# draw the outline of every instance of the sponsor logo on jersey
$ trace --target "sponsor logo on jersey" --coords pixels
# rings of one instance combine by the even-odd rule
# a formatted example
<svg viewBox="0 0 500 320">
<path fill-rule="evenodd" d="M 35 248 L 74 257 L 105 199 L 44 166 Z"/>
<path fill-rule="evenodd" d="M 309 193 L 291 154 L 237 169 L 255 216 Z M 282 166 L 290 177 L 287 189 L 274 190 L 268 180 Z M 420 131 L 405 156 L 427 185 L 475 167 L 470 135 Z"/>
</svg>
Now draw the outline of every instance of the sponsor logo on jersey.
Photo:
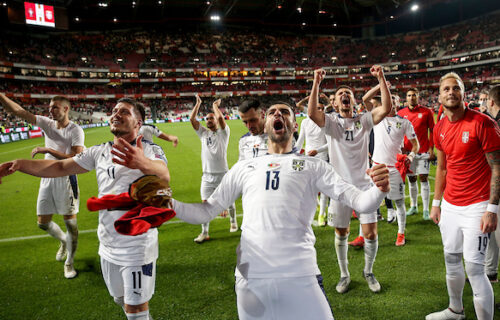
<svg viewBox="0 0 500 320">
<path fill-rule="evenodd" d="M 443 141 L 445 137 L 445 134 L 443 133 L 442 134 L 441 132 L 440 137 Z"/>
<path fill-rule="evenodd" d="M 293 170 L 298 171 L 303 171 L 305 166 L 305 160 L 294 159 L 292 163 L 292 166 Z"/>
<path fill-rule="evenodd" d="M 467 143 L 469 140 L 469 133 L 470 132 L 466 131 L 464 133 L 463 131 L 462 137 L 462 141 L 463 143 Z"/>
<path fill-rule="evenodd" d="M 270 168 L 273 170 L 279 169 L 280 168 L 280 164 L 278 163 L 269 163 L 268 166 Z"/>
</svg>

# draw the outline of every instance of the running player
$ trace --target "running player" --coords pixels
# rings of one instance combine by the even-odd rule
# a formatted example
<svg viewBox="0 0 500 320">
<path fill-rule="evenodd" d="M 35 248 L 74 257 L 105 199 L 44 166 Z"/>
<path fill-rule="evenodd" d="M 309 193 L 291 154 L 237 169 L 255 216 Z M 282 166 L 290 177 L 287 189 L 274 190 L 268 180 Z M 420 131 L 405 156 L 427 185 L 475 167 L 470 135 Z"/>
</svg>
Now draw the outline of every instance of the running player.
<svg viewBox="0 0 500 320">
<path fill-rule="evenodd" d="M 317 126 L 313 121 L 308 118 L 302 120 L 300 127 L 300 134 L 295 146 L 296 150 L 301 150 L 305 139 L 305 154 L 309 156 L 313 156 L 328 162 L 328 147 L 324 131 L 324 129 Z M 318 226 L 324 226 L 328 223 L 326 218 L 327 214 L 328 198 L 325 194 L 321 193 L 320 196 L 320 206 L 317 220 Z M 324 112 L 324 104 L 318 103 L 316 107 L 322 112 Z"/>
<path fill-rule="evenodd" d="M 328 143 L 329 156 L 330 162 L 342 178 L 362 190 L 370 189 L 371 183 L 364 173 L 369 168 L 368 155 L 369 134 L 374 125 L 379 124 L 391 110 L 391 100 L 389 91 L 382 68 L 376 65 L 370 69 L 371 74 L 379 80 L 382 102 L 382 106 L 362 115 L 353 116 L 353 107 L 354 95 L 352 90 L 348 87 L 339 87 L 335 94 L 335 103 L 339 108 L 340 114 L 326 115 L 314 107 L 317 102 L 320 83 L 324 79 L 325 71 L 321 69 L 315 70 L 311 96 L 309 102 L 308 115 L 319 127 L 324 128 Z M 341 274 L 341 278 L 335 289 L 340 293 L 348 292 L 350 281 L 347 254 L 348 248 L 347 244 L 351 214 L 354 208 L 339 202 L 334 202 L 334 222 L 336 230 L 335 247 Z M 371 292 L 379 292 L 382 288 L 373 273 L 373 266 L 378 248 L 377 223 L 377 214 L 376 209 L 369 213 L 358 212 L 365 240 L 364 248 L 365 256 L 365 267 L 363 273 Z"/>
<path fill-rule="evenodd" d="M 69 279 L 76 277 L 77 273 L 74 267 L 74 258 L 78 241 L 77 214 L 79 210 L 79 190 L 76 175 L 55 178 L 42 178 L 37 201 L 37 220 L 39 228 L 45 231 L 61 243 L 56 255 L 56 261 L 65 261 L 64 268 L 64 276 Z M 69 114 L 70 104 L 69 100 L 61 96 L 56 96 L 51 99 L 49 107 L 50 118 L 32 114 L 0 92 L 0 102 L 8 112 L 24 119 L 28 122 L 41 128 L 45 134 L 45 147 L 37 147 L 33 149 L 31 154 L 33 158 L 38 154 L 45 154 L 45 158 L 54 160 L 70 158 L 84 151 L 84 133 L 81 127 L 69 120 Z M 54 213 L 62 215 L 65 223 L 67 232 L 63 232 L 59 226 L 51 219 Z"/>
<path fill-rule="evenodd" d="M 260 101 L 253 99 L 247 99 L 241 103 L 238 109 L 240 117 L 246 127 L 248 128 L 249 132 L 242 136 L 239 141 L 239 160 L 249 159 L 263 155 L 267 153 L 267 143 L 268 137 L 266 133 L 264 133 L 265 117 L 265 111 Z"/>
<path fill-rule="evenodd" d="M 406 99 L 407 103 L 407 107 L 402 109 L 398 112 L 398 116 L 408 119 L 412 124 L 416 133 L 420 146 L 419 150 L 413 161 L 410 169 L 414 174 L 408 173 L 410 201 L 411 206 L 406 215 L 412 215 L 418 212 L 417 200 L 418 196 L 417 174 L 420 180 L 421 194 L 423 209 L 423 218 L 429 221 L 429 208 L 430 188 L 428 180 L 428 176 L 430 168 L 430 162 L 435 160 L 433 138 L 432 134 L 435 122 L 433 112 L 428 108 L 419 105 L 419 94 L 417 89 L 414 88 L 407 91 Z M 407 154 L 412 150 L 412 146 L 407 139 L 405 138 L 404 149 Z"/>
<path fill-rule="evenodd" d="M 462 256 L 465 261 L 465 268 L 472 288 L 474 305 L 478 320 L 493 320 L 493 291 L 485 272 L 484 259 L 489 237 L 488 233 L 493 232 L 497 226 L 497 218 L 500 193 L 500 130 L 497 124 L 487 116 L 476 111 L 466 108 L 463 101 L 465 90 L 461 78 L 455 73 L 448 73 L 440 79 L 439 99 L 445 109 L 445 116 L 437 125 L 434 131 L 434 140 L 436 144 L 438 163 L 436 174 L 434 199 L 432 205 L 431 218 L 440 228 L 444 250 L 444 257 L 446 269 L 446 280 L 449 297 L 449 307 L 445 310 L 430 314 L 425 318 L 429 320 L 450 319 L 465 319 L 462 300 L 465 277 Z"/>
<path fill-rule="evenodd" d="M 241 195 L 243 208 L 245 215 L 242 226 L 241 240 L 237 250 L 236 283 L 235 287 L 239 319 L 244 320 L 271 319 L 333 319 L 333 315 L 322 286 L 322 279 L 316 260 L 315 237 L 311 227 L 318 192 L 324 192 L 333 199 L 340 201 L 362 212 L 370 212 L 375 210 L 389 188 L 387 169 L 382 164 L 370 170 L 372 179 L 377 185 L 363 192 L 343 180 L 328 163 L 317 158 L 299 155 L 292 152 L 292 133 L 297 128 L 292 107 L 285 102 L 277 102 L 268 108 L 265 128 L 269 135 L 268 148 L 268 155 L 237 162 L 225 176 L 217 189 L 206 202 L 199 204 L 187 204 L 173 200 L 173 208 L 180 219 L 195 224 L 209 221 Z"/>
<path fill-rule="evenodd" d="M 196 103 L 190 115 L 190 120 L 193 128 L 200 139 L 202 148 L 201 152 L 202 168 L 203 172 L 200 192 L 202 201 L 206 201 L 214 191 L 220 183 L 224 175 L 228 171 L 227 156 L 227 149 L 229 141 L 230 130 L 225 121 L 222 113 L 219 109 L 221 98 L 213 102 L 213 113 L 209 113 L 206 117 L 206 122 L 207 128 L 200 125 L 197 117 L 202 101 L 198 94 L 196 96 Z M 210 239 L 209 234 L 209 221 L 202 225 L 202 232 L 193 240 L 197 243 L 202 243 Z M 234 202 L 228 209 L 230 217 L 230 232 L 236 232 L 238 229 Z"/>
<path fill-rule="evenodd" d="M 166 181 L 171 180 L 162 148 L 140 138 L 137 134 L 142 124 L 145 108 L 135 100 L 124 98 L 119 100 L 112 112 L 110 120 L 110 129 L 114 137 L 114 141 L 91 147 L 72 158 L 59 161 L 53 160 L 15 160 L 0 165 L 0 178 L 18 171 L 41 177 L 57 177 L 88 172 L 95 169 L 100 197 L 109 194 L 119 194 L 128 191 L 130 184 L 143 175 L 156 175 Z M 158 232 L 155 227 L 141 235 L 133 237 L 119 234 L 114 227 L 114 222 L 128 210 L 100 210 L 99 215 L 98 236 L 102 275 L 110 294 L 116 303 L 122 307 L 129 320 L 146 320 L 150 319 L 148 302 L 154 293 L 156 272 L 156 262 L 158 255 Z"/>
</svg>

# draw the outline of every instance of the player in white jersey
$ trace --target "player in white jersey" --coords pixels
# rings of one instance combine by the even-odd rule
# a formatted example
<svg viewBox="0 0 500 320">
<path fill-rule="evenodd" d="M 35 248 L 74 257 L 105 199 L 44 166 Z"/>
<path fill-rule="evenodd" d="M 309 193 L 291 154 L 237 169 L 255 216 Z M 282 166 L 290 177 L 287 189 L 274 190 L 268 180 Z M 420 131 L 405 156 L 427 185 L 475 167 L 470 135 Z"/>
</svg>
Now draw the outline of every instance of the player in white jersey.
<svg viewBox="0 0 500 320">
<path fill-rule="evenodd" d="M 213 113 L 209 113 L 206 117 L 206 122 L 207 128 L 201 126 L 197 118 L 198 112 L 202 102 L 200 97 L 196 94 L 196 103 L 190 115 L 190 120 L 193 128 L 200 139 L 201 143 L 201 151 L 202 169 L 203 173 L 200 191 L 202 201 L 206 201 L 214 191 L 220 183 L 224 175 L 228 171 L 227 156 L 227 149 L 229 141 L 230 130 L 225 121 L 222 113 L 219 109 L 221 102 L 221 98 L 213 102 Z M 193 240 L 198 244 L 210 239 L 209 234 L 209 221 L 202 225 L 202 232 Z M 230 232 L 236 232 L 238 229 L 234 202 L 228 209 L 230 217 Z M 223 210 L 222 215 L 226 216 L 226 210 Z"/>
<path fill-rule="evenodd" d="M 113 110 L 110 120 L 110 129 L 114 136 L 114 141 L 91 147 L 72 158 L 59 161 L 53 160 L 14 160 L 0 165 L 0 178 L 18 171 L 41 177 L 57 177 L 67 175 L 84 173 L 96 169 L 99 197 L 109 194 L 120 194 L 128 191 L 129 185 L 138 178 L 144 175 L 156 175 L 166 181 L 171 180 L 162 148 L 152 143 L 138 138 L 137 134 L 142 124 L 141 116 L 144 112 L 143 106 L 134 100 L 125 98 L 119 100 Z M 128 210 L 108 210 L 99 211 L 98 237 L 100 242 L 99 251 L 103 276 L 109 292 L 116 303 L 122 306 L 129 320 L 150 320 L 148 303 L 154 292 L 156 268 L 156 260 L 158 256 L 158 229 L 151 229 L 142 235 L 133 237 L 117 234 L 113 223 Z"/>
<path fill-rule="evenodd" d="M 268 135 L 264 133 L 265 117 L 265 113 L 260 101 L 253 99 L 249 99 L 242 102 L 238 109 L 240 117 L 246 127 L 248 128 L 249 132 L 242 136 L 239 141 L 239 161 L 256 157 L 267 154 L 267 148 Z"/>
<path fill-rule="evenodd" d="M 412 144 L 412 151 L 407 158 L 411 163 L 419 148 L 419 143 L 412 125 L 410 121 L 397 115 L 397 97 L 393 96 L 393 102 L 391 111 L 388 116 L 373 128 L 374 134 L 374 151 L 372 157 L 373 164 L 385 163 L 389 169 L 391 188 L 388 198 L 395 201 L 397 210 L 398 232 L 396 242 L 396 246 L 403 246 L 405 242 L 406 213 L 404 191 L 404 182 L 399 171 L 396 167 L 397 159 L 397 154 L 401 154 L 401 147 L 403 144 L 405 135 Z"/>
<path fill-rule="evenodd" d="M 78 232 L 76 215 L 79 210 L 79 192 L 77 179 L 75 175 L 56 178 L 42 178 L 37 201 L 37 220 L 39 228 L 60 241 L 60 246 L 55 259 L 61 261 L 65 260 L 64 269 L 64 276 L 69 279 L 78 276 L 74 266 L 74 256 L 77 248 Z M 40 153 L 45 155 L 45 159 L 65 159 L 73 156 L 83 151 L 84 147 L 84 134 L 82 128 L 69 120 L 69 114 L 70 104 L 69 100 L 61 96 L 57 96 L 51 99 L 49 110 L 52 119 L 42 116 L 35 115 L 0 93 L 0 102 L 7 111 L 41 128 L 45 134 L 45 147 L 35 147 L 31 152 L 32 157 Z M 54 213 L 62 215 L 68 232 L 64 233 L 59 226 L 51 219 Z"/>
<path fill-rule="evenodd" d="M 328 161 L 328 147 L 327 142 L 323 128 L 318 127 L 311 119 L 307 118 L 301 121 L 299 137 L 295 146 L 297 150 L 301 150 L 305 139 L 305 154 L 309 156 L 314 156 L 325 161 Z M 325 226 L 327 222 L 326 220 L 327 210 L 328 198 L 325 194 L 321 193 L 320 198 L 320 207 L 318 215 L 318 226 Z M 317 108 L 322 112 L 324 112 L 324 105 L 318 102 Z"/>
<path fill-rule="evenodd" d="M 150 124 L 143 124 L 139 132 L 139 135 L 142 135 L 144 140 L 149 140 L 147 141 L 153 142 L 153 136 L 155 136 L 166 141 L 171 142 L 172 142 L 174 148 L 178 145 L 178 137 L 173 135 L 166 134 L 160 130 L 155 126 Z M 143 119 L 144 123 L 145 119 Z"/>
<path fill-rule="evenodd" d="M 198 204 L 187 204 L 173 200 L 173 208 L 180 219 L 195 224 L 209 221 L 241 195 L 244 214 L 240 244 L 237 249 L 236 287 L 238 314 L 240 320 L 274 319 L 333 319 L 333 315 L 322 287 L 322 280 L 316 259 L 315 237 L 311 227 L 318 192 L 324 192 L 329 196 L 363 212 L 374 211 L 389 189 L 388 180 L 388 171 L 382 164 L 371 171 L 372 179 L 377 185 L 364 192 L 347 183 L 336 173 L 331 165 L 317 158 L 299 155 L 292 152 L 292 133 L 297 128 L 292 108 L 286 102 L 278 102 L 270 106 L 267 112 L 266 131 L 269 135 L 268 148 L 270 154 L 237 162 L 224 177 L 220 185 L 206 202 Z"/>
<path fill-rule="evenodd" d="M 391 100 L 389 91 L 382 68 L 374 65 L 370 70 L 373 76 L 378 79 L 382 98 L 382 106 L 364 114 L 353 116 L 353 107 L 354 95 L 351 89 L 347 87 L 339 87 L 335 94 L 335 103 L 339 108 L 340 114 L 326 115 L 317 109 L 310 107 L 317 104 L 320 83 L 324 79 L 325 71 L 321 69 L 315 70 L 311 96 L 309 101 L 308 116 L 320 127 L 324 127 L 328 143 L 329 155 L 330 162 L 342 178 L 348 182 L 363 190 L 370 188 L 371 183 L 365 173 L 369 166 L 368 159 L 368 147 L 370 130 L 384 118 L 391 111 Z M 347 293 L 350 283 L 350 276 L 348 268 L 347 252 L 348 248 L 347 243 L 349 232 L 350 219 L 353 208 L 336 201 L 334 205 L 334 222 L 336 230 L 335 247 L 341 274 L 340 280 L 336 288 L 339 293 Z M 377 223 L 377 214 L 375 209 L 373 212 L 358 215 L 365 240 L 364 250 L 365 256 L 365 266 L 363 274 L 371 291 L 378 292 L 382 289 L 372 270 L 378 248 Z"/>
</svg>

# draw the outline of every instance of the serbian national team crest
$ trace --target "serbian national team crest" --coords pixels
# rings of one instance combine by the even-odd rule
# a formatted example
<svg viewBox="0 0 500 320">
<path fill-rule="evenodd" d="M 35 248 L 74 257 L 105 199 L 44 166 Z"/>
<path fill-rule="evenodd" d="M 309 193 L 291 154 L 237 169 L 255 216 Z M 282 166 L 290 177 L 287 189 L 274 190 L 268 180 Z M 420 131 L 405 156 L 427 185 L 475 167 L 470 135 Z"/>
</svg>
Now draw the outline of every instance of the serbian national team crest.
<svg viewBox="0 0 500 320">
<path fill-rule="evenodd" d="M 419 113 L 418 116 L 418 118 L 422 118 L 423 117 L 422 113 Z"/>
<path fill-rule="evenodd" d="M 399 129 L 403 126 L 402 125 L 401 122 L 397 122 L 396 124 L 396 128 Z"/>
<path fill-rule="evenodd" d="M 463 132 L 462 137 L 462 141 L 463 143 L 467 143 L 469 140 L 469 132 L 465 131 L 467 132 Z"/>
<path fill-rule="evenodd" d="M 303 171 L 305 166 L 305 160 L 302 160 L 294 159 L 292 165 L 293 170 L 298 171 Z"/>
<path fill-rule="evenodd" d="M 356 121 L 355 124 L 355 128 L 357 129 L 361 129 L 362 127 L 361 123 L 359 122 L 361 121 Z"/>
</svg>

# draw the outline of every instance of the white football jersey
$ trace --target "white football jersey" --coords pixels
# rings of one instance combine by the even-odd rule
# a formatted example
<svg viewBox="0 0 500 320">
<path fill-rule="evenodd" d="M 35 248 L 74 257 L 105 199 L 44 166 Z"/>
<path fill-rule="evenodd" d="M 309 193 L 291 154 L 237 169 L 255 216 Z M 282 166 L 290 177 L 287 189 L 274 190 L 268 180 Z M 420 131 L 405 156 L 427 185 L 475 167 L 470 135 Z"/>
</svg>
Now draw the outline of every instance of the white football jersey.
<svg viewBox="0 0 500 320">
<path fill-rule="evenodd" d="M 349 185 L 336 173 L 331 165 L 317 158 L 288 153 L 288 154 L 271 154 L 237 162 L 225 176 L 208 201 L 217 203 L 223 208 L 229 207 L 242 193 L 243 214 L 241 240 L 237 250 L 237 262 L 236 275 L 251 278 L 301 277 L 320 274 L 316 261 L 315 238 L 311 225 L 317 207 L 317 194 L 321 191 L 336 200 L 342 198 L 344 191 L 355 188 Z"/>
<path fill-rule="evenodd" d="M 145 125 L 142 125 L 138 133 L 138 135 L 143 135 L 143 139 L 153 142 L 153 136 L 157 136 L 156 137 L 160 136 L 162 132 L 155 126 L 147 124 L 143 124 Z"/>
<path fill-rule="evenodd" d="M 224 129 L 219 128 L 214 132 L 200 125 L 198 130 L 196 132 L 200 139 L 202 147 L 201 151 L 202 167 L 203 173 L 224 173 L 228 171 L 227 156 L 227 150 L 230 134 L 230 130 L 227 124 Z"/>
<path fill-rule="evenodd" d="M 369 168 L 368 149 L 370 132 L 373 127 L 373 119 L 370 111 L 361 115 L 357 115 L 352 118 L 344 118 L 337 114 L 325 114 L 325 134 L 327 138 L 330 162 L 341 177 L 350 183 L 360 188 L 364 188 L 372 183 L 365 171 Z"/>
<path fill-rule="evenodd" d="M 123 266 L 134 266 L 147 264 L 155 260 L 158 256 L 158 240 L 157 236 L 158 232 L 156 228 L 148 230 L 146 233 L 136 236 L 127 236 L 117 233 L 114 227 L 114 222 L 124 214 L 128 210 L 99 210 L 98 238 L 100 242 L 99 251 L 99 255 L 103 258 L 115 264 Z M 112 194 L 117 195 L 128 191 L 130 184 L 137 179 L 145 174 L 136 169 L 133 170 L 118 164 L 112 162 L 113 155 L 111 153 L 113 146 L 112 142 L 102 144 L 92 147 L 72 158 L 78 165 L 87 170 L 96 170 L 99 197 Z M 154 160 L 161 160 L 167 163 L 163 150 L 157 145 L 142 139 L 144 153 L 147 158 Z"/>
<path fill-rule="evenodd" d="M 84 133 L 82 128 L 76 124 L 70 121 L 68 125 L 65 128 L 57 129 L 57 122 L 47 117 L 36 115 L 36 125 L 40 127 L 45 133 L 45 146 L 47 147 L 66 154 L 71 154 L 71 146 L 80 146 L 84 147 Z M 58 160 L 57 158 L 48 153 L 45 154 L 45 159 Z"/>
<path fill-rule="evenodd" d="M 268 148 L 267 144 L 268 142 L 268 136 L 265 132 L 259 135 L 253 135 L 249 132 L 242 136 L 239 141 L 239 161 L 254 158 L 263 155 L 267 154 Z"/>
<path fill-rule="evenodd" d="M 401 147 L 403 143 L 405 134 L 409 140 L 417 138 L 413 126 L 409 120 L 396 115 L 393 117 L 386 117 L 378 124 L 373 128 L 374 132 L 374 151 L 372 156 L 372 160 L 378 163 L 381 163 L 392 166 L 397 162 L 397 154 L 401 152 Z"/>
<path fill-rule="evenodd" d="M 319 127 L 316 123 L 309 118 L 305 118 L 307 119 L 302 120 L 300 127 L 300 132 L 299 137 L 296 144 L 296 148 L 299 150 L 301 149 L 305 138 L 305 145 L 306 143 L 305 151 L 306 155 L 310 150 L 318 150 L 319 153 L 327 153 L 327 142 L 324 128 Z"/>
</svg>

